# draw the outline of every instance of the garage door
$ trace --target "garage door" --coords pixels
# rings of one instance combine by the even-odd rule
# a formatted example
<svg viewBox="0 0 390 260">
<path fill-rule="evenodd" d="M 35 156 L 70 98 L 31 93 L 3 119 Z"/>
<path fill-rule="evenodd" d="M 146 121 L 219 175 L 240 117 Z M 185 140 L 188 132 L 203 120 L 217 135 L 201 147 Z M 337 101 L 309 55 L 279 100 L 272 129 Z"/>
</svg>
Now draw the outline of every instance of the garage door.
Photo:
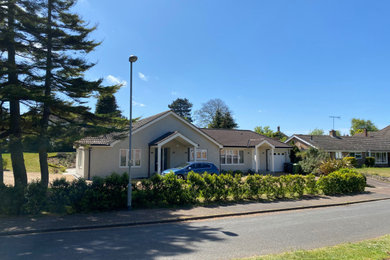
<svg viewBox="0 0 390 260">
<path fill-rule="evenodd" d="M 280 172 L 284 171 L 284 164 L 286 161 L 286 153 L 284 152 L 275 152 L 274 154 L 275 166 L 275 170 L 276 172 Z"/>
</svg>

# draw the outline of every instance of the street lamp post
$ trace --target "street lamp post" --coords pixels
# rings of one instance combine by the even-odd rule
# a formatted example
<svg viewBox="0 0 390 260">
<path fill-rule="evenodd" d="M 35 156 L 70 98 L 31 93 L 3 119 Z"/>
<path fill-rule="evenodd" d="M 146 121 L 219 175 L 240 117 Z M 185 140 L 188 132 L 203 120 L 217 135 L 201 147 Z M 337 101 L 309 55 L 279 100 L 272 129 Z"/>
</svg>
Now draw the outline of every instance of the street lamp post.
<svg viewBox="0 0 390 260">
<path fill-rule="evenodd" d="M 129 57 L 130 67 L 130 108 L 129 117 L 130 121 L 129 132 L 129 140 L 128 169 L 129 173 L 128 192 L 128 199 L 127 203 L 128 209 L 131 209 L 132 205 L 132 193 L 131 174 L 131 166 L 132 144 L 132 77 L 133 73 L 132 71 L 133 63 L 137 61 L 137 56 L 132 55 Z"/>
</svg>

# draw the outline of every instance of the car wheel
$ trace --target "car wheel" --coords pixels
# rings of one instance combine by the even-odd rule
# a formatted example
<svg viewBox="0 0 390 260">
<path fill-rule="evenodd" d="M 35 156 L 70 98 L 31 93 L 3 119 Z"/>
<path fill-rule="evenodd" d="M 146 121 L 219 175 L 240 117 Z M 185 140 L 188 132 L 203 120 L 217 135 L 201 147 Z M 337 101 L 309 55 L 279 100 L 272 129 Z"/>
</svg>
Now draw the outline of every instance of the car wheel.
<svg viewBox="0 0 390 260">
<path fill-rule="evenodd" d="M 180 174 L 178 175 L 177 176 L 178 179 L 183 179 L 184 180 L 185 179 L 183 175 Z"/>
</svg>

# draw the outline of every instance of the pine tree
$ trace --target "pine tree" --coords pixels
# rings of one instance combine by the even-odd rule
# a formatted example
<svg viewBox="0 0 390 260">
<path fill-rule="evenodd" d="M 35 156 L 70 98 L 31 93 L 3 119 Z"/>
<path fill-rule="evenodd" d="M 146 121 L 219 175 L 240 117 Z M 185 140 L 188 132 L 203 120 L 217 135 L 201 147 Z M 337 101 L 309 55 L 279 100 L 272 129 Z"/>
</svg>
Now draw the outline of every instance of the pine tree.
<svg viewBox="0 0 390 260">
<path fill-rule="evenodd" d="M 191 115 L 191 110 L 193 105 L 189 101 L 187 98 L 181 99 L 183 98 L 178 98 L 172 102 L 168 107 L 177 114 L 185 119 L 190 122 L 193 122 Z"/>
<path fill-rule="evenodd" d="M 237 128 L 238 126 L 236 122 L 234 120 L 229 111 L 228 111 L 223 115 L 223 119 L 221 125 L 221 127 L 219 128 L 230 129 Z"/>
<path fill-rule="evenodd" d="M 208 126 L 208 128 L 216 128 L 214 129 L 222 128 L 223 120 L 224 122 L 224 117 L 221 111 L 220 110 L 216 110 L 216 112 L 213 118 L 211 123 Z"/>
<path fill-rule="evenodd" d="M 98 114 L 113 115 L 111 116 L 122 117 L 121 112 L 118 108 L 118 107 L 115 96 L 112 94 L 108 94 L 106 95 L 101 95 L 97 101 L 95 113 Z"/>
<path fill-rule="evenodd" d="M 41 172 L 41 183 L 47 187 L 49 173 L 47 159 L 47 154 L 51 137 L 49 133 L 49 127 L 62 126 L 69 129 L 77 127 L 82 131 L 90 130 L 94 133 L 119 130 L 125 126 L 125 120 L 113 121 L 112 117 L 95 115 L 90 110 L 84 103 L 84 99 L 91 97 L 95 92 L 101 95 L 114 93 L 120 86 L 103 87 L 101 79 L 93 81 L 89 81 L 84 78 L 84 73 L 96 64 L 87 61 L 84 56 L 95 49 L 100 43 L 89 39 L 90 34 L 94 31 L 96 27 L 88 27 L 87 23 L 71 10 L 76 0 L 45 0 L 40 3 L 41 13 L 46 15 L 39 17 L 41 23 L 32 34 L 39 40 L 34 45 L 38 46 L 34 51 L 35 63 L 41 71 L 33 79 L 38 82 L 44 82 L 40 92 L 44 95 L 33 97 L 40 105 L 41 118 L 38 130 L 39 140 L 39 156 Z"/>
<path fill-rule="evenodd" d="M 26 81 L 31 74 L 31 68 L 29 61 L 31 59 L 30 50 L 32 36 L 29 32 L 29 28 L 35 27 L 34 19 L 31 19 L 35 3 L 34 1 L 20 0 L 4 0 L 0 2 L 0 24 L 1 28 L 0 45 L 0 98 L 9 104 L 9 125 L 8 129 L 9 133 L 8 137 L 9 139 L 8 145 L 11 155 L 12 165 L 14 176 L 15 186 L 27 186 L 27 175 L 23 156 L 22 131 L 20 107 L 20 103 L 28 99 L 28 82 Z"/>
</svg>

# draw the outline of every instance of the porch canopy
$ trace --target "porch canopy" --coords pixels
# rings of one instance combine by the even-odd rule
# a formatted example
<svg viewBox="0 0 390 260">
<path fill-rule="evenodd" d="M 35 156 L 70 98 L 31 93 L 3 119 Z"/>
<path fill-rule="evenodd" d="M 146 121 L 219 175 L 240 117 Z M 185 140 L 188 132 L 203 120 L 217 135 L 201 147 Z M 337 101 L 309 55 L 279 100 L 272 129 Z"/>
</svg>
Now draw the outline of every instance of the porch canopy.
<svg viewBox="0 0 390 260">
<path fill-rule="evenodd" d="M 149 143 L 150 148 L 151 147 L 156 147 L 157 149 L 157 173 L 159 174 L 161 173 L 161 169 L 162 147 L 170 142 L 174 140 L 184 145 L 193 148 L 195 153 L 196 149 L 199 145 L 187 137 L 182 134 L 178 131 L 173 131 L 175 132 L 168 132 Z M 196 160 L 196 156 L 194 156 L 194 160 Z"/>
<path fill-rule="evenodd" d="M 261 140 L 259 143 L 255 144 L 255 171 L 259 173 L 260 162 L 260 158 L 261 150 L 265 150 L 266 152 L 265 165 L 266 165 L 265 170 L 274 172 L 275 170 L 275 155 L 274 150 L 275 152 L 275 146 L 268 141 L 266 140 Z"/>
</svg>

